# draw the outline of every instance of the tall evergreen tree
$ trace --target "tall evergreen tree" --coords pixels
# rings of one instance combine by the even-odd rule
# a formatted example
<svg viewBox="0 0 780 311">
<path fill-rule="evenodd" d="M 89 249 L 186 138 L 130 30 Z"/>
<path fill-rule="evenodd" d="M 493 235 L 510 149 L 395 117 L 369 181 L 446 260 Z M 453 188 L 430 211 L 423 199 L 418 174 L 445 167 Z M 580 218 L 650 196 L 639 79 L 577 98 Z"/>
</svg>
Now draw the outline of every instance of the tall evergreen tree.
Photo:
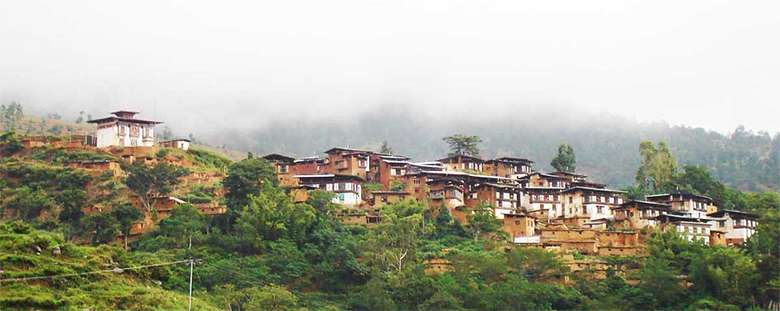
<svg viewBox="0 0 780 311">
<path fill-rule="evenodd" d="M 558 171 L 565 172 L 574 173 L 576 168 L 576 157 L 573 149 L 570 145 L 566 144 L 561 144 L 558 149 L 558 154 L 551 162 L 551 166 Z"/>
<path fill-rule="evenodd" d="M 470 136 L 459 134 L 454 135 L 445 137 L 442 139 L 449 145 L 450 149 L 450 156 L 462 155 L 478 157 L 480 152 L 478 144 L 482 142 L 481 138 L 478 136 Z"/>
</svg>

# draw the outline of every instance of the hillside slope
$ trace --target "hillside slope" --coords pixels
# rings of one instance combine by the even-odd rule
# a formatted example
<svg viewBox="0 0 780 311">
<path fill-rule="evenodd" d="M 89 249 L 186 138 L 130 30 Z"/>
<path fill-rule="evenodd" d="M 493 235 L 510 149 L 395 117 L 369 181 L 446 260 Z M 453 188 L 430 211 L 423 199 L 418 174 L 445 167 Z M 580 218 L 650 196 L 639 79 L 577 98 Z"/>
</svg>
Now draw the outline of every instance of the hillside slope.
<svg viewBox="0 0 780 311">
<path fill-rule="evenodd" d="M 175 259 L 154 254 L 135 252 L 125 252 L 118 248 L 104 245 L 98 247 L 78 246 L 64 241 L 61 235 L 33 229 L 30 225 L 19 222 L 11 223 L 0 223 L 0 265 L 2 269 L 4 282 L 0 283 L 0 309 L 7 310 L 51 309 L 84 310 L 187 310 L 188 297 L 184 294 L 164 289 L 158 285 L 163 280 L 170 278 L 187 278 L 183 275 L 176 275 L 169 266 L 132 270 L 29 281 L 12 282 L 6 279 L 75 274 L 170 262 Z M 197 297 L 193 301 L 193 309 L 198 310 L 220 310 Z"/>
</svg>

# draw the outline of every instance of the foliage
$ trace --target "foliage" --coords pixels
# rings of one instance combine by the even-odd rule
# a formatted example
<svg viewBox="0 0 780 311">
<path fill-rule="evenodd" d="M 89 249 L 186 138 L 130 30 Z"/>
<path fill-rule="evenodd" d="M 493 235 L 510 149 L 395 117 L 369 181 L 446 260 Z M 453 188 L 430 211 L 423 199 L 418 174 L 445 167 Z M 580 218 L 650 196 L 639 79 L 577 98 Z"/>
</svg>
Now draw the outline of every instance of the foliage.
<svg viewBox="0 0 780 311">
<path fill-rule="evenodd" d="M 669 188 L 675 173 L 677 165 L 676 161 L 672 155 L 666 142 L 659 142 L 657 148 L 649 141 L 642 141 L 639 148 L 642 160 L 636 175 L 636 184 L 651 193 L 665 191 Z"/>
<path fill-rule="evenodd" d="M 393 150 L 389 145 L 387 141 L 385 139 L 382 144 L 379 150 L 379 153 L 386 154 L 393 154 Z"/>
<path fill-rule="evenodd" d="M 467 223 L 468 221 L 467 229 L 473 236 L 475 241 L 478 240 L 481 235 L 496 233 L 501 227 L 501 220 L 497 219 L 491 206 L 485 203 L 481 203 L 475 207 L 471 214 L 467 215 Z"/>
<path fill-rule="evenodd" d="M 50 198 L 46 192 L 40 189 L 34 190 L 25 186 L 21 187 L 11 191 L 7 198 L 2 201 L 2 207 L 14 210 L 19 217 L 27 221 L 31 221 L 38 218 L 42 212 L 52 210 L 54 207 L 54 201 Z"/>
<path fill-rule="evenodd" d="M 153 203 L 155 199 L 168 195 L 180 181 L 179 179 L 189 173 L 186 169 L 166 163 L 157 163 L 152 166 L 148 166 L 139 162 L 137 162 L 126 167 L 127 175 L 125 182 L 126 186 L 137 195 L 143 206 L 150 213 L 153 209 Z"/>
<path fill-rule="evenodd" d="M 224 229 L 229 229 L 244 207 L 248 205 L 252 195 L 258 195 L 261 191 L 261 184 L 270 184 L 275 185 L 277 181 L 273 167 L 265 159 L 251 157 L 232 164 L 228 167 L 228 176 L 222 181 L 226 191 L 225 197 L 227 202 L 228 211 L 227 214 L 227 223 Z"/>
<path fill-rule="evenodd" d="M 478 144 L 482 142 L 481 138 L 477 136 L 471 136 L 459 134 L 454 135 L 445 137 L 442 139 L 449 145 L 450 151 L 449 156 L 459 155 L 463 155 L 470 156 L 479 157 L 480 152 Z"/>
<path fill-rule="evenodd" d="M 225 157 L 214 152 L 196 148 L 189 148 L 187 152 L 192 155 L 193 155 L 195 163 L 201 166 L 219 169 L 221 170 L 226 169 L 233 163 L 231 160 Z"/>
<path fill-rule="evenodd" d="M 122 234 L 125 248 L 129 247 L 128 246 L 128 240 L 132 226 L 139 220 L 143 219 L 143 213 L 129 203 L 125 203 L 114 207 L 111 212 L 111 216 L 113 216 L 116 220 L 119 230 Z"/>
<path fill-rule="evenodd" d="M 576 157 L 573 148 L 567 144 L 563 144 L 558 147 L 558 153 L 556 157 L 552 159 L 550 165 L 558 171 L 565 172 L 574 173 L 576 168 Z"/>
<path fill-rule="evenodd" d="M 11 131 L 0 134 L 0 155 L 11 155 L 21 150 L 23 146 L 16 136 L 15 132 Z"/>
</svg>

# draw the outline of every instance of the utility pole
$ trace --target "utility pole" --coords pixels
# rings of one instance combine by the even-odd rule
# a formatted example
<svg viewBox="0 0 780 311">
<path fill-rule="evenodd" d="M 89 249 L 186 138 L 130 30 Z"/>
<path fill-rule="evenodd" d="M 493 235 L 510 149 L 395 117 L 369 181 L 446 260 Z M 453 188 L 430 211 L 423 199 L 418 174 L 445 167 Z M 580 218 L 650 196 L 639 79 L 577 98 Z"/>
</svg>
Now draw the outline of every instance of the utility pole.
<svg viewBox="0 0 780 311">
<path fill-rule="evenodd" d="M 192 296 L 193 276 L 193 271 L 194 261 L 191 257 L 190 260 L 190 271 L 189 288 L 188 307 L 188 311 L 192 311 Z"/>
</svg>

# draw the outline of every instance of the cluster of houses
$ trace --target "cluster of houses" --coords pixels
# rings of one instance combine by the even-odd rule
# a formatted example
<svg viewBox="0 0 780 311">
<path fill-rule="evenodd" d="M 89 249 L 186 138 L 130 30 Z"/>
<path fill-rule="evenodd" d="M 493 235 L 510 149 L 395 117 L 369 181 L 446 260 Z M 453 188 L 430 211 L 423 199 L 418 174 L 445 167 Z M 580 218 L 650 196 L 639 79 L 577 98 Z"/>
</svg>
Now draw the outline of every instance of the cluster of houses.
<svg viewBox="0 0 780 311">
<path fill-rule="evenodd" d="M 515 243 L 541 246 L 547 248 L 575 249 L 584 254 L 635 254 L 642 250 L 642 228 L 658 228 L 677 231 L 689 240 L 699 240 L 712 245 L 740 245 L 753 234 L 757 223 L 756 215 L 739 211 L 719 210 L 711 198 L 681 191 L 648 196 L 643 200 L 627 200 L 625 191 L 609 189 L 606 185 L 588 180 L 586 175 L 563 172 L 544 173 L 534 169 L 533 161 L 521 158 L 505 157 L 487 160 L 467 155 L 454 155 L 434 161 L 416 162 L 405 156 L 348 148 L 333 148 L 326 151 L 324 157 L 295 158 L 278 154 L 270 154 L 263 157 L 275 166 L 280 184 L 293 192 L 298 200 L 305 200 L 307 191 L 316 189 L 334 193 L 333 202 L 345 207 L 349 222 L 371 224 L 381 221 L 379 209 L 382 205 L 409 199 L 425 202 L 432 207 L 445 206 L 461 223 L 467 223 L 468 216 L 479 204 L 488 204 Z"/>
<path fill-rule="evenodd" d="M 305 201 L 310 190 L 320 190 L 334 193 L 333 202 L 343 206 L 342 213 L 344 222 L 369 225 L 381 222 L 380 208 L 384 205 L 410 199 L 426 203 L 431 207 L 444 207 L 463 224 L 467 223 L 469 214 L 479 205 L 489 205 L 502 227 L 516 244 L 578 251 L 585 254 L 613 255 L 634 255 L 642 250 L 642 232 L 646 227 L 677 231 L 689 240 L 699 240 L 711 245 L 741 245 L 754 233 L 757 223 L 757 215 L 739 211 L 718 209 L 712 198 L 682 191 L 647 196 L 644 200 L 627 200 L 625 191 L 609 189 L 606 185 L 588 180 L 587 176 L 568 172 L 545 173 L 535 170 L 531 160 L 513 157 L 502 157 L 488 160 L 466 155 L 454 155 L 434 161 L 416 162 L 405 156 L 348 148 L 331 148 L 324 155 L 299 159 L 279 154 L 270 154 L 263 157 L 275 167 L 280 184 L 289 190 L 294 200 Z M 154 126 L 162 122 L 135 118 L 137 112 L 120 110 L 107 117 L 89 121 L 97 125 L 96 135 L 79 138 L 77 144 L 100 148 L 120 147 L 131 154 L 120 154 L 123 158 L 136 156 L 137 151 L 158 146 L 185 149 L 190 147 L 187 139 L 156 142 Z M 26 141 L 25 144 L 34 145 L 36 141 Z M 224 207 L 215 207 L 216 214 Z"/>
</svg>

